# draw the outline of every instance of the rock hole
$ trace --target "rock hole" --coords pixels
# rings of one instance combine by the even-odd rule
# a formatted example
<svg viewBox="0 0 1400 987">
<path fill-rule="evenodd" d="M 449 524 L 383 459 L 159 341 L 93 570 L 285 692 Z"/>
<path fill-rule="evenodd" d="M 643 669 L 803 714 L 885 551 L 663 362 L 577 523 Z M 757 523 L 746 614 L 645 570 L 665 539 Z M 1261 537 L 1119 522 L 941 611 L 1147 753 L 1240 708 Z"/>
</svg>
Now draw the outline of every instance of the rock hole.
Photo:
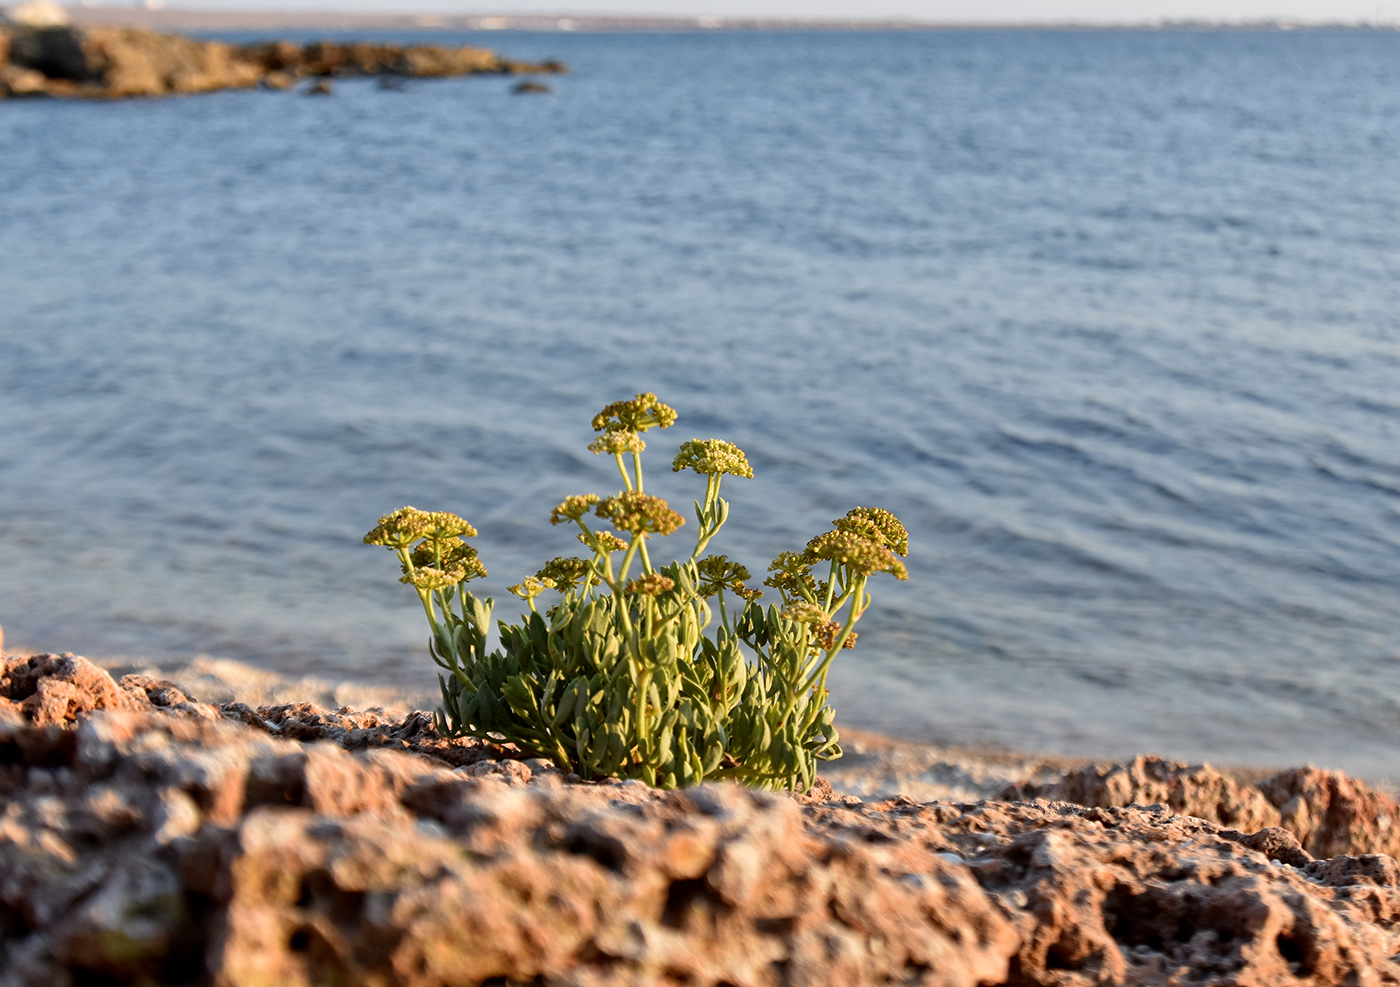
<svg viewBox="0 0 1400 987">
<path fill-rule="evenodd" d="M 1297 936 L 1289 932 L 1285 932 L 1278 935 L 1275 944 L 1279 954 L 1289 965 L 1294 974 L 1308 974 L 1307 953 L 1306 944 Z"/>
<path fill-rule="evenodd" d="M 1104 924 L 1109 933 L 1115 941 L 1125 946 L 1143 946 L 1160 953 L 1163 949 L 1161 910 L 1143 895 L 1136 893 L 1132 887 L 1119 884 L 1106 894 L 1102 908 Z"/>
<path fill-rule="evenodd" d="M 311 937 L 309 931 L 303 927 L 294 931 L 288 941 L 288 947 L 292 952 L 303 953 L 310 949 Z"/>
<path fill-rule="evenodd" d="M 797 922 L 794 916 L 783 916 L 782 917 L 754 918 L 754 924 L 757 931 L 765 935 L 773 935 L 783 937 L 791 936 L 796 930 Z"/>
<path fill-rule="evenodd" d="M 598 832 L 590 828 L 578 827 L 570 832 L 563 844 L 563 849 L 577 855 L 590 857 L 609 870 L 618 873 L 622 873 L 628 858 L 627 850 L 622 841 L 611 835 Z"/>
<path fill-rule="evenodd" d="M 662 925 L 674 929 L 685 929 L 687 917 L 693 912 L 697 900 L 703 900 L 706 896 L 706 882 L 702 879 L 686 879 L 673 881 L 668 889 L 667 898 L 661 919 Z"/>
<path fill-rule="evenodd" d="M 1073 962 L 1062 949 L 1061 943 L 1057 942 L 1048 949 L 1045 959 L 1045 969 L 1050 970 L 1074 970 L 1079 968 L 1079 964 Z"/>
</svg>

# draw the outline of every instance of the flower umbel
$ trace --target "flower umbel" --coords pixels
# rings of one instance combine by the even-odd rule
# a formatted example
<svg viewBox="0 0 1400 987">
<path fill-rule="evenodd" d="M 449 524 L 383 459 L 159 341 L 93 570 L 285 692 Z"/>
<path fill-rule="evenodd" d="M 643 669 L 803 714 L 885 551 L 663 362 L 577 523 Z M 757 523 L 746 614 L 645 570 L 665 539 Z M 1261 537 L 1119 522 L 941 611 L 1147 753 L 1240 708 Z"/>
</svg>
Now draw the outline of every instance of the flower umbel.
<svg viewBox="0 0 1400 987">
<path fill-rule="evenodd" d="M 785 551 L 779 554 L 768 567 L 768 571 L 774 574 L 764 579 L 764 585 L 777 589 L 789 597 L 801 596 L 803 590 L 814 595 L 818 587 L 810 571 L 815 561 L 806 559 L 801 553 Z"/>
<path fill-rule="evenodd" d="M 568 497 L 552 510 L 550 524 L 555 525 L 580 520 L 600 499 L 598 495 L 592 493 L 584 495 L 573 495 Z"/>
<path fill-rule="evenodd" d="M 719 439 L 692 439 L 682 444 L 672 463 L 673 472 L 689 469 L 703 475 L 727 474 L 751 479 L 754 474 L 743 451 L 733 444 Z"/>
<path fill-rule="evenodd" d="M 595 455 L 604 453 L 618 455 L 626 453 L 641 453 L 645 448 L 645 443 L 636 432 L 622 430 L 606 431 L 587 446 Z"/>
<path fill-rule="evenodd" d="M 526 577 L 521 583 L 507 587 L 509 592 L 527 601 L 531 601 L 545 590 L 555 588 L 552 580 L 533 577 Z"/>
<path fill-rule="evenodd" d="M 677 415 L 673 409 L 659 401 L 654 393 L 637 393 L 633 400 L 615 402 L 605 407 L 592 421 L 594 431 L 624 432 L 641 433 L 653 427 L 668 428 L 676 421 Z"/>
<path fill-rule="evenodd" d="M 664 499 L 635 491 L 626 491 L 598 503 L 595 510 L 597 516 L 610 522 L 615 528 L 635 535 L 647 533 L 669 535 L 685 523 L 685 519 L 678 513 L 670 508 Z"/>
<path fill-rule="evenodd" d="M 709 598 L 723 589 L 727 589 L 750 601 L 761 597 L 762 591 L 748 589 L 744 582 L 751 577 L 748 569 L 742 565 L 731 561 L 724 555 L 711 555 L 696 562 L 697 572 L 700 578 L 698 589 L 702 597 Z"/>
<path fill-rule="evenodd" d="M 480 560 L 476 549 L 456 538 L 436 545 L 431 542 L 423 542 L 412 552 L 410 559 L 416 568 L 430 567 L 437 568 L 458 582 L 487 576 L 487 570 Z"/>
<path fill-rule="evenodd" d="M 671 578 L 655 573 L 650 573 L 632 580 L 623 587 L 626 593 L 655 597 L 662 593 L 671 591 L 675 584 Z"/>
<path fill-rule="evenodd" d="M 603 531 L 601 532 L 591 532 L 587 535 L 581 532 L 577 537 L 579 541 L 587 547 L 601 554 L 609 554 L 624 550 L 628 547 L 628 543 L 611 532 Z"/>
<path fill-rule="evenodd" d="M 902 557 L 908 555 L 908 533 L 904 526 L 891 512 L 879 508 L 857 507 L 832 523 L 836 529 L 849 532 L 879 543 Z"/>
<path fill-rule="evenodd" d="M 831 560 L 844 566 L 856 575 L 867 576 L 880 572 L 888 572 L 901 580 L 907 579 L 907 569 L 891 550 L 878 543 L 847 531 L 838 530 L 825 533 L 810 540 L 802 556 L 814 563 L 819 560 Z"/>
<path fill-rule="evenodd" d="M 411 506 L 406 506 L 380 518 L 376 527 L 364 536 L 364 544 L 379 545 L 394 549 L 407 548 L 420 539 L 444 540 L 456 537 L 475 537 L 479 532 L 461 517 L 445 512 L 428 512 L 419 510 Z"/>
<path fill-rule="evenodd" d="M 590 585 L 598 585 L 600 581 L 596 576 L 589 577 L 593 570 L 591 564 L 586 560 L 574 557 L 556 557 L 549 562 L 534 575 L 543 582 L 548 582 L 561 591 L 567 591 L 587 579 Z"/>
</svg>

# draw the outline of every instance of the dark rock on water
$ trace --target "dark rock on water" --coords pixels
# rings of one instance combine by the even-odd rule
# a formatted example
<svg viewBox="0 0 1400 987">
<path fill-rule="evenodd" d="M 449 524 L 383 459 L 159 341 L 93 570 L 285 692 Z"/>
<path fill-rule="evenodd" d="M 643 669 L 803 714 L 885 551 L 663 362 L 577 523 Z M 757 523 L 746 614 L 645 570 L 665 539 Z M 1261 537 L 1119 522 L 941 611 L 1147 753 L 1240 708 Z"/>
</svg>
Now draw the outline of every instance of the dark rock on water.
<svg viewBox="0 0 1400 987">
<path fill-rule="evenodd" d="M 84 37 L 78 29 L 71 27 L 32 28 L 22 27 L 13 30 L 8 43 L 8 58 L 11 63 L 21 68 L 37 71 L 51 79 L 84 82 L 97 78 L 97 69 L 84 50 Z"/>
<path fill-rule="evenodd" d="M 524 982 L 588 985 L 873 985 L 1378 984 L 1400 981 L 1400 867 L 1389 855 L 1341 853 L 1316 861 L 1282 827 L 1247 834 L 1156 806 L 1090 807 L 1062 802 L 865 802 L 820 788 L 794 798 L 717 785 L 666 793 L 635 783 L 585 783 L 506 747 L 437 737 L 427 714 L 199 703 L 173 684 L 145 675 L 112 676 L 78 656 L 0 658 L 0 965 L 6 985 L 94 983 L 459 985 Z M 1207 775 L 1139 765 L 1139 777 L 1179 787 L 1184 805 L 1249 805 Z M 1384 807 L 1363 785 L 1332 775 L 1328 832 L 1351 832 L 1339 816 Z M 1305 771 L 1276 784 L 1305 802 L 1321 789 Z"/>
<path fill-rule="evenodd" d="M 306 95 L 315 96 L 326 96 L 334 94 L 334 86 L 328 79 L 319 79 L 310 85 L 305 91 Z"/>
<path fill-rule="evenodd" d="M 283 41 L 240 46 L 157 33 L 135 28 L 95 27 L 16 27 L 0 29 L 0 94 L 101 98 L 165 95 L 262 86 L 272 89 L 290 89 L 299 78 L 368 75 L 412 77 L 439 77 L 475 74 L 522 74 L 566 71 L 560 62 L 536 64 L 509 61 L 485 49 L 317 42 L 302 46 Z"/>
<path fill-rule="evenodd" d="M 549 87 L 540 83 L 528 81 L 518 83 L 512 87 L 512 92 L 516 94 L 546 94 L 551 92 Z"/>
</svg>

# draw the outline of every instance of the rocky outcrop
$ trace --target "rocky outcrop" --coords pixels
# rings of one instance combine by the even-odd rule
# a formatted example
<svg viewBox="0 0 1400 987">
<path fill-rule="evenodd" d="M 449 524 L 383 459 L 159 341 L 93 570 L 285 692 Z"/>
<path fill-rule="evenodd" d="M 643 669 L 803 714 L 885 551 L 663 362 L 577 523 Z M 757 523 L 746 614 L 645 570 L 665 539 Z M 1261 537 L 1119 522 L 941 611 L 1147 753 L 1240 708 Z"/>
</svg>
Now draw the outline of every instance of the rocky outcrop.
<svg viewBox="0 0 1400 987">
<path fill-rule="evenodd" d="M 97 98 L 156 96 L 266 85 L 270 88 L 287 88 L 300 78 L 363 75 L 433 77 L 478 74 L 552 73 L 565 70 L 558 62 L 535 64 L 506 60 L 485 49 L 319 42 L 301 46 L 284 41 L 242 46 L 156 33 L 138 28 L 18 25 L 0 30 L 0 95 L 40 95 Z"/>
<path fill-rule="evenodd" d="M 1240 783 L 1212 767 L 1141 756 L 1128 764 L 1098 764 L 1068 772 L 1054 781 L 1013 785 L 1001 794 L 1006 799 L 1063 801 L 1094 807 L 1164 804 L 1173 811 L 1249 832 L 1277 826 L 1290 833 L 1312 856 L 1329 857 L 1339 854 L 1385 854 L 1400 857 L 1400 803 L 1340 773 L 1310 767 L 1283 772 L 1254 785 Z"/>
<path fill-rule="evenodd" d="M 134 674 L 117 681 L 79 657 L 38 656 L 0 660 L 0 975 L 6 984 L 414 985 L 540 983 L 580 985 L 995 984 L 1367 985 L 1400 982 L 1400 866 L 1387 855 L 1314 857 L 1278 826 L 1247 834 L 1158 806 L 1089 807 L 1060 802 L 865 802 L 819 789 L 793 799 L 719 785 L 662 793 L 637 782 L 588 784 L 508 748 L 436 737 L 429 716 L 291 706 L 204 705 L 166 681 Z M 1349 792 L 1336 785 L 1318 820 L 1376 808 L 1356 783 Z M 1206 777 L 1211 793 L 1185 805 L 1248 805 Z M 1143 765 L 1142 783 L 1188 776 Z M 1304 805 L 1316 785 L 1305 777 L 1295 787 Z"/>
</svg>

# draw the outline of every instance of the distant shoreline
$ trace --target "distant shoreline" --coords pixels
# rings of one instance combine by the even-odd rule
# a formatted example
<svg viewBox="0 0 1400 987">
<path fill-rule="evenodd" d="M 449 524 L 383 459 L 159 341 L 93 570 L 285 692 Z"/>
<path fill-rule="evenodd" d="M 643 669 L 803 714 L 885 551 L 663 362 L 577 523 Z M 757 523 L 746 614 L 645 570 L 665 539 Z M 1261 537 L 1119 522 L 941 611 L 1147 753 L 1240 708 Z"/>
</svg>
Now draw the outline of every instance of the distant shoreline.
<svg viewBox="0 0 1400 987">
<path fill-rule="evenodd" d="M 824 31 L 911 31 L 928 32 L 1022 30 L 1027 31 L 1124 31 L 1157 30 L 1206 31 L 1397 30 L 1400 24 L 1294 22 L 1282 19 L 1236 22 L 1172 21 L 1157 23 L 1102 24 L 1069 22 L 1017 23 L 967 22 L 963 23 L 907 20 L 836 20 L 757 18 L 597 16 L 557 14 L 517 15 L 487 15 L 373 14 L 322 12 L 211 11 L 125 7 L 79 7 L 68 10 L 75 24 L 97 26 L 133 26 L 159 31 L 281 30 L 526 31 L 589 32 Z"/>
</svg>

